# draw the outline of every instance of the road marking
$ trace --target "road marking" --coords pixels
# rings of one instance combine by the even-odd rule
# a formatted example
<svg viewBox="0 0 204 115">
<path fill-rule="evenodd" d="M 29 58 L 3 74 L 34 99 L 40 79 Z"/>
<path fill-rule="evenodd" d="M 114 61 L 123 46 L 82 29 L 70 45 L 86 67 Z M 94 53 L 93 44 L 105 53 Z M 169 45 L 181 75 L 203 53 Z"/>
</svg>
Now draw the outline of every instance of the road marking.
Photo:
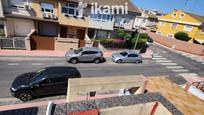
<svg viewBox="0 0 204 115">
<path fill-rule="evenodd" d="M 193 77 L 191 76 L 198 76 L 198 74 L 194 73 L 180 73 L 182 74 L 178 74 L 183 77 L 189 76 Z"/>
<path fill-rule="evenodd" d="M 54 63 L 54 65 L 65 65 L 65 63 Z"/>
<path fill-rule="evenodd" d="M 204 64 L 203 62 L 202 64 Z"/>
<path fill-rule="evenodd" d="M 183 69 L 185 67 L 179 66 L 166 66 L 166 68 L 171 69 Z"/>
<path fill-rule="evenodd" d="M 162 58 L 163 56 L 158 55 L 154 56 L 156 55 L 152 56 L 155 58 Z"/>
<path fill-rule="evenodd" d="M 175 69 L 171 71 L 175 72 L 189 72 L 189 70 L 185 69 Z"/>
<path fill-rule="evenodd" d="M 156 60 L 156 62 L 161 63 L 171 63 L 173 61 L 169 60 Z"/>
<path fill-rule="evenodd" d="M 168 60 L 165 58 L 151 58 L 154 60 Z"/>
<path fill-rule="evenodd" d="M 43 65 L 43 63 L 32 63 L 32 65 L 36 66 Z"/>
<path fill-rule="evenodd" d="M 179 65 L 175 63 L 161 63 L 161 65 L 170 66 L 172 65 L 173 66 Z"/>
<path fill-rule="evenodd" d="M 19 65 L 19 63 L 8 63 L 9 66 L 15 66 Z"/>
</svg>

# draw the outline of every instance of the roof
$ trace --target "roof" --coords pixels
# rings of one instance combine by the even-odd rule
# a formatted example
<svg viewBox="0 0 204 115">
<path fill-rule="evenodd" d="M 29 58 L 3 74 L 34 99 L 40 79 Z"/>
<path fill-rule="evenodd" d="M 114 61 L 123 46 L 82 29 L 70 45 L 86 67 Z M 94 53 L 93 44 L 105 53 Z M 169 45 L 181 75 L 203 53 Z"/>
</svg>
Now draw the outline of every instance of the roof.
<svg viewBox="0 0 204 115">
<path fill-rule="evenodd" d="M 204 23 L 204 16 L 202 16 L 195 14 L 183 11 L 185 12 L 185 13 L 191 16 L 201 22 Z"/>
<path fill-rule="evenodd" d="M 141 13 L 138 7 L 137 7 L 129 0 L 82 0 L 83 2 L 88 4 L 91 5 L 91 3 L 96 2 L 99 4 L 97 5 L 125 5 L 126 1 L 128 4 L 128 11 L 138 13 L 142 14 Z M 76 0 L 68 0 L 71 1 L 76 2 Z"/>
</svg>

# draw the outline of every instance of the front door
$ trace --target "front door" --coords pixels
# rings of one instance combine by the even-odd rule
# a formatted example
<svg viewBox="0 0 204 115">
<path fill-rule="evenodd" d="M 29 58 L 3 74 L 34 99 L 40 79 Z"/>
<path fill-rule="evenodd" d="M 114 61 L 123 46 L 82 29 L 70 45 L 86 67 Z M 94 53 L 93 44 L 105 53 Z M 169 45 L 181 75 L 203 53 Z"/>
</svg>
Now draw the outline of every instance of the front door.
<svg viewBox="0 0 204 115">
<path fill-rule="evenodd" d="M 54 84 L 51 83 L 51 79 L 49 78 L 47 78 L 39 82 L 34 84 L 33 86 L 35 94 L 38 95 L 44 95 L 51 94 L 55 91 L 52 90 L 52 88 Z"/>
<path fill-rule="evenodd" d="M 60 30 L 60 37 L 65 38 L 67 37 L 67 27 L 61 27 Z"/>
<path fill-rule="evenodd" d="M 79 41 L 78 47 L 81 48 L 79 47 L 84 47 L 85 45 L 85 39 L 84 41 L 85 37 L 85 29 L 78 29 L 77 32 L 77 37 L 79 40 Z"/>
</svg>

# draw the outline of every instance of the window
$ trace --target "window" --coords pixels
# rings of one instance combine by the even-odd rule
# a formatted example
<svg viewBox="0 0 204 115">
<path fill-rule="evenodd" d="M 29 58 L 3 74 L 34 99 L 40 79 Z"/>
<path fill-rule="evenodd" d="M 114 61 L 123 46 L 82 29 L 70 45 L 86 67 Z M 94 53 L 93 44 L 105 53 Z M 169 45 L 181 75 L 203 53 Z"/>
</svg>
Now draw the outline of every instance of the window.
<svg viewBox="0 0 204 115">
<path fill-rule="evenodd" d="M 29 0 L 9 0 L 12 7 L 19 8 L 25 8 L 25 5 L 29 5 L 30 4 Z"/>
<path fill-rule="evenodd" d="M 42 12 L 49 13 L 53 13 L 53 10 L 54 8 L 52 4 L 45 3 L 41 3 L 41 8 Z"/>
<path fill-rule="evenodd" d="M 175 17 L 178 15 L 175 13 L 174 12 L 172 16 Z"/>
<path fill-rule="evenodd" d="M 129 54 L 128 57 L 138 57 L 138 55 L 136 54 Z"/>
<path fill-rule="evenodd" d="M 67 82 L 68 78 L 66 77 L 57 77 L 55 78 L 51 78 L 51 82 L 54 83 Z"/>
<path fill-rule="evenodd" d="M 180 18 L 183 18 L 185 15 L 183 12 L 180 16 Z"/>
<path fill-rule="evenodd" d="M 96 54 L 99 52 L 95 51 L 85 51 L 81 54 L 83 55 L 87 55 Z"/>
<path fill-rule="evenodd" d="M 4 22 L 2 21 L 0 21 L 0 36 L 5 36 L 4 26 Z"/>
<path fill-rule="evenodd" d="M 111 14 L 103 14 L 97 13 L 99 14 L 91 14 L 91 19 L 99 21 L 112 21 L 113 17 Z"/>
<path fill-rule="evenodd" d="M 175 24 L 174 22 L 171 26 L 171 28 L 176 28 L 177 26 L 176 22 Z"/>
<path fill-rule="evenodd" d="M 45 85 L 50 83 L 51 82 L 50 79 L 46 78 L 48 79 L 45 79 L 39 82 L 40 85 Z"/>
<path fill-rule="evenodd" d="M 189 25 L 185 25 L 184 27 L 184 31 L 191 32 L 193 28 L 193 27 Z"/>
<path fill-rule="evenodd" d="M 124 51 L 125 52 L 121 52 L 120 54 L 125 57 L 126 55 L 127 57 L 128 53 Z"/>
<path fill-rule="evenodd" d="M 78 14 L 77 9 L 78 5 L 75 3 L 67 3 L 66 5 L 62 7 L 62 13 L 73 16 L 77 16 Z"/>
</svg>

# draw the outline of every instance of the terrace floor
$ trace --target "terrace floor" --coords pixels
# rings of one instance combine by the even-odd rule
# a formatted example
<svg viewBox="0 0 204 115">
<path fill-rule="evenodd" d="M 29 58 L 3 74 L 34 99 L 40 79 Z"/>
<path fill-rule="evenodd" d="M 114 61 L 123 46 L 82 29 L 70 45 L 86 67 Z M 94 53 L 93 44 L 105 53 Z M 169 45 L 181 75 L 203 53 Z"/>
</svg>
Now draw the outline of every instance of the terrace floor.
<svg viewBox="0 0 204 115">
<path fill-rule="evenodd" d="M 160 92 L 162 96 L 164 96 L 168 100 L 183 113 L 186 115 L 203 115 L 204 113 L 204 101 L 201 100 L 195 96 L 189 93 L 184 91 L 182 88 L 168 80 L 167 78 L 161 77 L 151 77 L 149 78 L 148 79 L 147 90 L 150 92 Z"/>
</svg>

